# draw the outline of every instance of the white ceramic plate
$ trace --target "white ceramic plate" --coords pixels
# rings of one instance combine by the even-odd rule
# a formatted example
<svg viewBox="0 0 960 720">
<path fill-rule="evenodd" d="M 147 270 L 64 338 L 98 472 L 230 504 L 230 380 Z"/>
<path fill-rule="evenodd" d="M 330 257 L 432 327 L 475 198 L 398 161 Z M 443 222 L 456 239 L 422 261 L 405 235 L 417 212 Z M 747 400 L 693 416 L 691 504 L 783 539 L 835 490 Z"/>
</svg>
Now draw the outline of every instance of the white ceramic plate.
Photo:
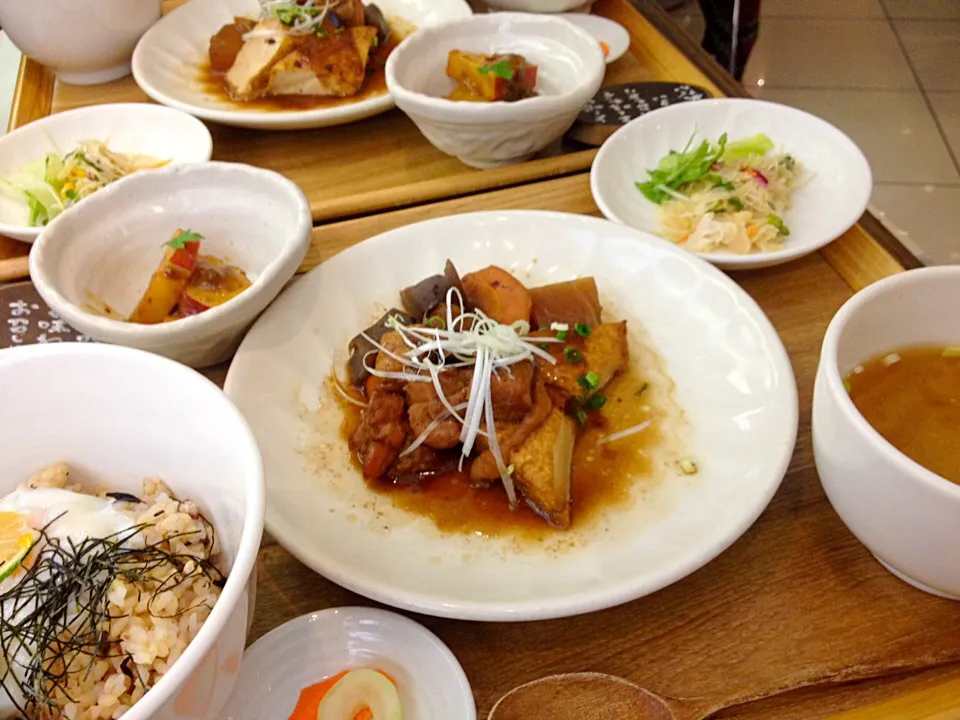
<svg viewBox="0 0 960 720">
<path fill-rule="evenodd" d="M 630 36 L 626 29 L 620 24 L 601 16 L 585 13 L 565 13 L 560 16 L 592 34 L 599 42 L 607 44 L 608 52 L 605 56 L 606 63 L 611 64 L 624 55 L 630 47 Z"/>
<path fill-rule="evenodd" d="M 470 685 L 457 659 L 441 640 L 422 626 L 400 615 L 372 608 L 350 607 L 329 609 L 305 615 L 282 625 L 261 638 L 246 650 L 233 694 L 219 715 L 217 720 L 281 720 L 290 716 L 303 689 L 347 669 L 367 668 L 384 670 L 396 680 L 406 720 L 476 720 L 476 710 Z"/>
<path fill-rule="evenodd" d="M 245 110 L 205 91 L 200 80 L 201 65 L 207 61 L 210 38 L 236 16 L 257 17 L 261 6 L 258 0 L 191 0 L 166 16 L 145 34 L 135 49 L 132 64 L 134 78 L 144 92 L 159 103 L 180 109 L 204 119 L 235 126 L 268 130 L 306 129 L 347 123 L 385 112 L 395 105 L 387 92 L 356 102 L 328 108 L 283 111 Z M 377 4 L 389 20 L 394 17 L 421 28 L 468 16 L 473 12 L 464 0 L 377 0 Z"/>
<path fill-rule="evenodd" d="M 276 538 L 303 562 L 337 583 L 384 603 L 439 616 L 487 620 L 525 620 L 564 616 L 605 608 L 651 593 L 689 574 L 719 554 L 750 526 L 776 491 L 791 457 L 797 429 L 797 396 L 791 366 L 777 334 L 754 302 L 726 276 L 687 252 L 636 230 L 594 218 L 556 213 L 509 211 L 452 216 L 395 229 L 334 256 L 282 294 L 248 334 L 229 370 L 225 388 L 252 425 L 265 459 L 268 488 L 267 525 Z M 608 317 L 629 319 L 633 356 L 640 359 L 639 342 L 654 349 L 662 361 L 647 364 L 652 389 L 677 401 L 686 416 L 663 429 L 673 446 L 657 452 L 653 462 L 663 467 L 661 481 L 639 483 L 631 503 L 535 546 L 520 540 L 440 533 L 430 519 L 395 508 L 389 498 L 370 492 L 352 464 L 339 432 L 341 414 L 326 378 L 346 361 L 348 340 L 398 301 L 399 290 L 439 270 L 448 256 L 463 274 L 493 264 L 510 269 L 531 286 L 590 274 L 596 277 Z M 701 467 L 697 475 L 679 474 L 674 447 Z M 660 374 L 664 365 L 676 388 Z"/>
<path fill-rule="evenodd" d="M 93 106 L 56 114 L 39 119 L 0 138 L 0 180 L 16 173 L 25 165 L 43 159 L 48 152 L 68 153 L 82 141 L 94 139 L 105 142 L 111 150 L 131 154 L 144 154 L 176 164 L 208 161 L 212 153 L 212 137 L 203 123 L 183 112 L 145 103 L 130 103 Z M 28 226 L 29 210 L 25 202 L 0 192 L 0 234 L 32 243 L 43 229 Z"/>
<path fill-rule="evenodd" d="M 812 174 L 811 181 L 793 193 L 793 207 L 783 215 L 791 233 L 780 251 L 742 255 L 726 252 L 702 253 L 701 257 L 725 269 L 755 269 L 784 263 L 814 252 L 837 238 L 853 225 L 865 211 L 872 189 L 872 176 L 868 162 L 857 146 L 837 128 L 812 115 L 784 105 L 747 99 L 712 99 L 678 104 L 646 114 L 624 126 L 606 141 L 594 161 L 591 173 L 591 189 L 596 203 L 607 218 L 654 234 L 661 233 L 655 208 L 634 186 L 648 178 L 647 171 L 657 166 L 661 158 L 672 150 L 681 151 L 696 130 L 699 137 L 715 141 L 725 131 L 732 141 L 761 132 L 767 134 L 775 144 L 794 155 Z"/>
</svg>

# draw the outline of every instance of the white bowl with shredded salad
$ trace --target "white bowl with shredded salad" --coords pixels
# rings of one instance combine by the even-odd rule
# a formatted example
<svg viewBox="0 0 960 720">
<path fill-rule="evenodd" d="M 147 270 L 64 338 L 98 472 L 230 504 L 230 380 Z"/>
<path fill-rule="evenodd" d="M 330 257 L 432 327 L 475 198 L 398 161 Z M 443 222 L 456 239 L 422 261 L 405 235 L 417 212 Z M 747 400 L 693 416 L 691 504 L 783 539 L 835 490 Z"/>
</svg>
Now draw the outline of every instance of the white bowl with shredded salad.
<svg viewBox="0 0 960 720">
<path fill-rule="evenodd" d="M 592 166 L 591 187 L 596 203 L 606 218 L 664 237 L 724 269 L 762 268 L 793 260 L 821 248 L 848 230 L 865 211 L 873 185 L 869 164 L 857 145 L 839 130 L 813 115 L 779 104 L 743 99 L 720 99 L 678 104 L 642 116 L 617 131 L 602 147 Z"/>
<path fill-rule="evenodd" d="M 93 106 L 47 116 L 0 138 L 0 234 L 32 243 L 47 224 L 63 213 L 101 189 L 134 173 L 168 165 L 208 161 L 212 154 L 212 138 L 205 125 L 188 114 L 168 108 L 144 103 L 130 103 Z"/>
</svg>

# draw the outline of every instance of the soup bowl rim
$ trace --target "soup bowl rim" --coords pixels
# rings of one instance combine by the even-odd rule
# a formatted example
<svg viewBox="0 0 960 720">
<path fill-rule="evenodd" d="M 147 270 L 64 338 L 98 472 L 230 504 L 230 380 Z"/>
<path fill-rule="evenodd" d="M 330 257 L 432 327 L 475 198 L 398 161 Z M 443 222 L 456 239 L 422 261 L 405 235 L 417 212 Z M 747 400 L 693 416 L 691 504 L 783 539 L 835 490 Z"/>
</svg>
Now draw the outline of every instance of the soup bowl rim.
<svg viewBox="0 0 960 720">
<path fill-rule="evenodd" d="M 898 273 L 873 283 L 850 298 L 833 317 L 826 331 L 822 346 L 819 372 L 845 421 L 889 463 L 897 470 L 924 484 L 935 492 L 954 501 L 960 501 L 960 486 L 928 469 L 898 449 L 878 432 L 866 419 L 856 406 L 845 387 L 839 365 L 839 347 L 850 322 L 862 309 L 882 296 L 899 289 L 904 290 L 937 278 L 954 278 L 960 287 L 960 266 L 940 266 L 916 269 Z M 891 348 L 891 352 L 895 350 L 895 343 Z"/>
</svg>

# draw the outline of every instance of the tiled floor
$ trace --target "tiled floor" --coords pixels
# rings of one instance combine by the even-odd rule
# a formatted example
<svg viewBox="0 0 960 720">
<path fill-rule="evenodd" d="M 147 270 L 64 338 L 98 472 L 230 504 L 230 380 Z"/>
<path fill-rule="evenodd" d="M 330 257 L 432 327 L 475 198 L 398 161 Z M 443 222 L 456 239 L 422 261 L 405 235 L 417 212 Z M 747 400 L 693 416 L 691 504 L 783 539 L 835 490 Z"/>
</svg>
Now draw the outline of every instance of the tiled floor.
<svg viewBox="0 0 960 720">
<path fill-rule="evenodd" d="M 792 105 L 817 114 L 845 131 L 859 144 L 871 162 L 876 183 L 871 208 L 924 263 L 960 263 L 960 0 L 762 0 L 760 36 L 743 80 L 749 91 L 759 98 Z M 677 23 L 699 41 L 703 27 L 697 3 L 691 0 L 672 13 Z"/>
</svg>

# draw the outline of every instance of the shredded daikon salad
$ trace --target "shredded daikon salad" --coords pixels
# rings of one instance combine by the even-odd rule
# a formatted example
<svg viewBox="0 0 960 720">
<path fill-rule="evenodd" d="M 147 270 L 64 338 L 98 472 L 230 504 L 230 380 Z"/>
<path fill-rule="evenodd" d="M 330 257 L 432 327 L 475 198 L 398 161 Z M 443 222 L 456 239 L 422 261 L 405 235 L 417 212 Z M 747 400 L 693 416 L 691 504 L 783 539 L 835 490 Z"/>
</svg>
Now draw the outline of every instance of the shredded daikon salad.
<svg viewBox="0 0 960 720">
<path fill-rule="evenodd" d="M 338 0 L 303 0 L 299 2 L 295 0 L 261 0 L 261 11 L 260 20 L 278 20 L 283 29 L 254 29 L 244 35 L 244 40 L 282 35 L 308 35 L 321 33 L 321 27 L 327 16 L 328 12 L 338 6 Z"/>
<path fill-rule="evenodd" d="M 555 338 L 528 338 L 530 327 L 529 322 L 521 321 L 508 325 L 497 322 L 478 309 L 454 317 L 452 307 L 464 307 L 463 297 L 455 286 L 446 293 L 446 329 L 406 325 L 397 317 L 388 318 L 387 326 L 401 335 L 409 349 L 400 356 L 364 333 L 364 337 L 376 347 L 365 355 L 364 366 L 375 377 L 432 383 L 437 394 L 446 411 L 432 422 L 404 451 L 404 455 L 411 453 L 425 441 L 441 421 L 453 417 L 462 425 L 460 440 L 462 444 L 461 465 L 470 454 L 478 436 L 486 437 L 511 505 L 516 506 L 517 497 L 512 478 L 512 468 L 506 466 L 497 440 L 491 395 L 491 383 L 495 374 L 511 372 L 510 367 L 518 363 L 532 361 L 537 356 L 552 364 L 558 362 L 540 344 L 562 341 Z M 454 406 L 446 398 L 438 376 L 447 369 L 474 367 L 468 402 Z M 384 353 L 403 365 L 403 371 L 394 372 L 379 370 L 375 366 L 377 352 Z"/>
<path fill-rule="evenodd" d="M 127 155 L 109 150 L 105 143 L 95 140 L 87 140 L 79 143 L 76 149 L 65 155 L 55 152 L 48 153 L 43 159 L 23 166 L 16 174 L 0 180 L 0 191 L 9 196 L 24 201 L 29 207 L 30 212 L 28 224 L 32 227 L 41 227 L 46 225 L 65 210 L 107 185 L 138 170 L 157 168 L 170 162 L 142 155 Z"/>
<path fill-rule="evenodd" d="M 759 134 L 737 141 L 727 143 L 727 135 L 723 133 L 715 146 L 705 139 L 694 148 L 695 135 L 681 152 L 673 151 L 662 159 L 656 169 L 649 171 L 650 179 L 635 185 L 646 198 L 657 204 L 660 222 L 667 237 L 695 252 L 724 251 L 739 254 L 774 251 L 781 248 L 790 231 L 782 217 L 791 206 L 791 194 L 807 180 L 804 168 L 791 154 L 774 151 L 774 143 L 765 135 Z"/>
</svg>

